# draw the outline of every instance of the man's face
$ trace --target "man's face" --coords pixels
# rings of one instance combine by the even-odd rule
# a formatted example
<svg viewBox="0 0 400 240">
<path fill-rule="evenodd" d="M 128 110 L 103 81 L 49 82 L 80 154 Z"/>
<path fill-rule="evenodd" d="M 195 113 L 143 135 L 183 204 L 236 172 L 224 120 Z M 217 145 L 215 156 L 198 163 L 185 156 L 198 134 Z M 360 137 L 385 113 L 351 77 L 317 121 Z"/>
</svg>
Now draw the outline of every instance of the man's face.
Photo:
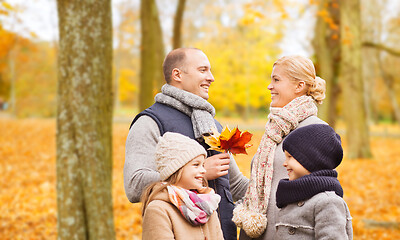
<svg viewBox="0 0 400 240">
<path fill-rule="evenodd" d="M 181 70 L 181 86 L 183 90 L 190 92 L 201 97 L 206 100 L 209 98 L 208 91 L 210 86 L 213 81 L 214 83 L 214 78 L 211 72 L 211 68 L 210 63 L 206 55 L 200 50 L 191 49 L 186 51 L 186 59 L 184 65 Z"/>
</svg>

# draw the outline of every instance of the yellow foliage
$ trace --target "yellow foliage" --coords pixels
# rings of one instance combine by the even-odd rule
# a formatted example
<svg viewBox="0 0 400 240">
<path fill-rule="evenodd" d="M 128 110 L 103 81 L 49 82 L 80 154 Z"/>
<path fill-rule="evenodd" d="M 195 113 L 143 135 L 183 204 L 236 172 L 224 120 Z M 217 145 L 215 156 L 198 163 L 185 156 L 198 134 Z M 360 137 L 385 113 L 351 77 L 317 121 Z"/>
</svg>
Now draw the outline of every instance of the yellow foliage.
<svg viewBox="0 0 400 240">
<path fill-rule="evenodd" d="M 265 18 L 256 23 L 246 26 L 239 26 L 237 30 L 233 31 L 229 28 L 223 26 L 219 26 L 219 32 L 225 33 L 218 37 L 218 42 L 214 39 L 208 39 L 192 44 L 196 47 L 204 50 L 210 60 L 215 81 L 210 88 L 210 98 L 209 100 L 220 113 L 228 114 L 234 112 L 239 112 L 239 114 L 243 114 L 244 109 L 249 108 L 255 109 L 264 108 L 269 105 L 270 97 L 267 89 L 273 64 L 281 50 L 276 46 L 276 41 L 281 38 L 279 31 L 276 32 L 272 30 L 260 27 L 271 19 Z"/>
<path fill-rule="evenodd" d="M 10 4 L 4 1 L 2 1 L 1 4 L 4 8 L 10 11 L 13 11 L 14 9 Z"/>
<path fill-rule="evenodd" d="M 57 231 L 56 224 L 57 220 L 56 197 L 56 180 L 55 163 L 56 159 L 55 138 L 55 130 L 56 124 L 54 119 L 42 120 L 38 119 L 22 120 L 4 119 L 0 118 L 0 223 L 0 239 L 4 240 L 19 239 L 56 239 Z M 400 239 L 400 229 L 383 227 L 400 223 L 400 192 L 398 188 L 400 184 L 399 172 L 400 166 L 400 138 L 386 138 L 378 137 L 371 140 L 372 150 L 375 158 L 370 160 L 349 160 L 345 158 L 338 169 L 340 181 L 344 190 L 344 198 L 348 204 L 353 218 L 354 238 L 359 240 L 370 239 L 390 240 L 395 239 Z M 141 221 L 140 204 L 130 204 L 125 195 L 122 176 L 128 123 L 119 123 L 113 125 L 113 186 L 112 190 L 116 239 L 141 239 Z M 248 177 L 250 173 L 250 162 L 257 149 L 257 145 L 248 149 L 249 155 L 237 155 L 235 158 L 241 171 Z M 252 142 L 258 145 L 262 135 L 262 130 L 253 131 Z M 400 128 L 396 126 L 385 127 L 392 133 L 400 134 Z M 258 125 L 257 129 L 262 129 L 266 121 L 262 120 L 258 122 L 248 122 L 252 125 Z M 385 131 L 381 128 L 373 128 L 372 131 Z M 382 225 L 371 225 L 370 222 L 382 223 Z M 230 119 L 231 125 L 239 120 Z M 249 129 L 244 123 L 238 125 Z M 344 142 L 345 155 L 346 157 L 346 142 Z"/>
<path fill-rule="evenodd" d="M 137 91 L 137 87 L 134 85 L 133 80 L 136 74 L 135 73 L 132 69 L 123 68 L 118 71 L 120 71 L 119 76 L 119 100 L 123 103 L 129 103 L 131 104 L 134 100 L 134 95 Z"/>
</svg>

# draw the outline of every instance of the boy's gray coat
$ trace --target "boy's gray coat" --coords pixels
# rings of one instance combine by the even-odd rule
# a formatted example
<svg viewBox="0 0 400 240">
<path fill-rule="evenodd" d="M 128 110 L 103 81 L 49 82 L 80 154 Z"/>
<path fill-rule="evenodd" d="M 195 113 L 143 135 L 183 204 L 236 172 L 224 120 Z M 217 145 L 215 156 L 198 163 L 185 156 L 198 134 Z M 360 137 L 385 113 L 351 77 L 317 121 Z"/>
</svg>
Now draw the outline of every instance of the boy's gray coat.
<svg viewBox="0 0 400 240">
<path fill-rule="evenodd" d="M 297 240 L 326 239 L 349 240 L 353 239 L 352 222 L 348 206 L 342 198 L 336 195 L 333 191 L 319 193 L 306 201 L 290 204 L 279 210 L 275 225 L 277 230 L 274 239 L 283 240 Z"/>
</svg>

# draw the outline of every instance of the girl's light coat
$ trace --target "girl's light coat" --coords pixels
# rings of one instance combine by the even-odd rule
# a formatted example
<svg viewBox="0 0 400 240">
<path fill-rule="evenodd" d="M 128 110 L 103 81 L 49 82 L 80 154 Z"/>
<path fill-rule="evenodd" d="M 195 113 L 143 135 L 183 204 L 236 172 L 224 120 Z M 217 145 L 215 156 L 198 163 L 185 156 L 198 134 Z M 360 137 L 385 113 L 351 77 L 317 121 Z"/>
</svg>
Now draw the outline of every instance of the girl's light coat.
<svg viewBox="0 0 400 240">
<path fill-rule="evenodd" d="M 206 239 L 213 240 L 223 240 L 223 235 L 218 217 L 216 212 L 213 213 L 206 224 L 199 226 L 193 226 L 185 219 L 177 207 L 171 203 L 169 199 L 167 189 L 165 189 L 154 196 L 147 206 L 143 217 L 142 232 L 142 240 L 156 240 L 161 239 L 165 240 L 169 239 L 184 240 L 190 239 L 197 240 L 202 240 Z"/>
</svg>

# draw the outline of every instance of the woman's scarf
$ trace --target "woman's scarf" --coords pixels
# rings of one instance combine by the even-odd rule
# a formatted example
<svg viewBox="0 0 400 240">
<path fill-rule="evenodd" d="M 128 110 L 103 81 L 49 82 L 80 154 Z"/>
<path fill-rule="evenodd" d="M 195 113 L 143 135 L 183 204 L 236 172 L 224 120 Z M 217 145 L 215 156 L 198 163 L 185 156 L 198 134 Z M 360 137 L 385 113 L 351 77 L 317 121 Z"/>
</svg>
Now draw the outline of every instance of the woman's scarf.
<svg viewBox="0 0 400 240">
<path fill-rule="evenodd" d="M 232 221 L 239 227 L 243 229 L 250 238 L 257 238 L 265 231 L 267 224 L 266 212 L 270 197 L 271 191 L 271 186 L 273 174 L 273 164 L 276 147 L 290 131 L 296 129 L 299 123 L 310 116 L 316 115 L 318 110 L 312 97 L 304 95 L 294 99 L 282 108 L 271 107 L 268 117 L 269 120 L 266 125 L 266 129 L 252 163 L 249 185 L 242 203 L 234 209 Z"/>
<path fill-rule="evenodd" d="M 276 195 L 276 201 L 277 207 L 282 208 L 289 204 L 298 202 L 303 201 L 309 199 L 315 195 L 322 192 L 329 191 L 334 191 L 338 196 L 343 197 L 343 190 L 337 178 L 338 174 L 335 170 L 320 170 L 291 181 L 288 179 L 284 179 L 280 180 L 277 190 Z"/>
<path fill-rule="evenodd" d="M 213 133 L 212 129 L 217 129 L 214 120 L 215 112 L 215 108 L 206 100 L 201 97 L 187 91 L 180 89 L 168 84 L 162 85 L 161 92 L 163 93 L 158 93 L 155 97 L 155 101 L 169 106 L 174 108 L 184 113 L 190 117 L 192 122 L 194 134 L 196 139 L 200 138 L 204 135 Z"/>
<path fill-rule="evenodd" d="M 208 221 L 211 215 L 218 207 L 221 197 L 217 194 L 215 194 L 213 189 L 208 188 L 208 193 L 201 194 L 173 185 L 169 185 L 171 186 L 167 186 L 169 198 L 172 203 L 178 208 L 187 221 L 189 221 L 192 225 L 196 226 L 204 224 Z"/>
</svg>

